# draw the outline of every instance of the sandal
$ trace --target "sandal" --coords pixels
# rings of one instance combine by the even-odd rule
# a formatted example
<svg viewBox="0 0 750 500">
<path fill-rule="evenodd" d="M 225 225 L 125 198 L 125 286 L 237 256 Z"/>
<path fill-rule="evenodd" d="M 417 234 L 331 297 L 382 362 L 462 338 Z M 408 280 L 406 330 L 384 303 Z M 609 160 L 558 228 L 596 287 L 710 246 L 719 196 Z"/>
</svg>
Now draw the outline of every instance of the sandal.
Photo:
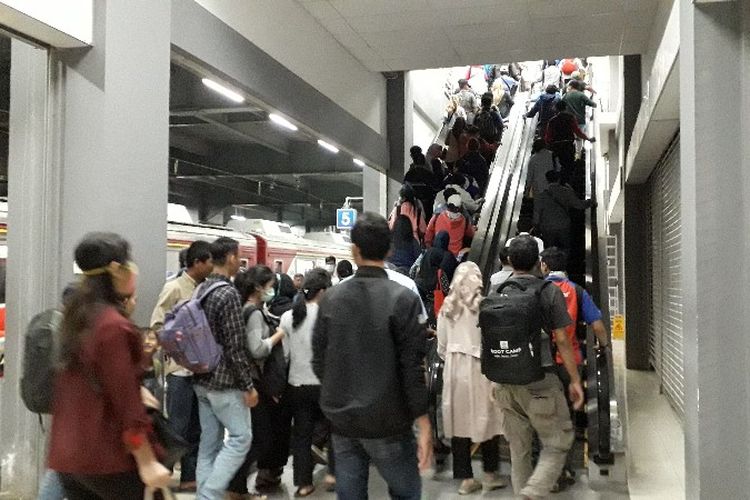
<svg viewBox="0 0 750 500">
<path fill-rule="evenodd" d="M 312 494 L 315 490 L 315 486 L 313 485 L 309 485 L 307 486 L 299 487 L 293 496 L 298 497 L 306 497 Z"/>
<path fill-rule="evenodd" d="M 336 481 L 335 477 L 329 474 L 327 474 L 324 481 L 325 489 L 326 492 L 335 492 L 336 486 Z"/>
</svg>

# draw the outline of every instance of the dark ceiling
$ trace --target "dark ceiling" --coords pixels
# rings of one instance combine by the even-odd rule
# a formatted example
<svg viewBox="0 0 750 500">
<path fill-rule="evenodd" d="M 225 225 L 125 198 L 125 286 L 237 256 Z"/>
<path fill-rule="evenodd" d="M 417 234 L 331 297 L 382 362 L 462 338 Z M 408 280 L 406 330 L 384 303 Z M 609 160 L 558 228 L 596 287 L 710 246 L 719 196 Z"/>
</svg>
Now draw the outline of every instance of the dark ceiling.
<svg viewBox="0 0 750 500">
<path fill-rule="evenodd" d="M 231 214 L 234 206 L 244 206 L 243 214 L 249 217 L 263 217 L 316 227 L 332 225 L 335 218 L 335 209 L 340 207 L 347 196 L 362 196 L 362 172 L 347 155 L 330 153 L 316 144 L 317 138 L 302 130 L 295 132 L 289 131 L 270 121 L 266 111 L 247 103 L 237 104 L 202 85 L 200 76 L 174 63 L 171 68 L 170 119 L 170 201 L 198 209 L 203 221 L 220 213 Z"/>
</svg>

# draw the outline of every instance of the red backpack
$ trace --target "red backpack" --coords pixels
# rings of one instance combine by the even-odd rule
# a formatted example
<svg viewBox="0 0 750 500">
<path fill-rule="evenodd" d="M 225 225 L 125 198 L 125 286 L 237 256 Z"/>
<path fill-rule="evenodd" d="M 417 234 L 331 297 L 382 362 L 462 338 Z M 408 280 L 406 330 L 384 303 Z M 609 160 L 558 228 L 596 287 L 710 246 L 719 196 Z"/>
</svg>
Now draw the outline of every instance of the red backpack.
<svg viewBox="0 0 750 500">
<path fill-rule="evenodd" d="M 564 59 L 561 68 L 562 73 L 565 75 L 570 75 L 578 69 L 577 65 L 573 59 Z"/>
</svg>

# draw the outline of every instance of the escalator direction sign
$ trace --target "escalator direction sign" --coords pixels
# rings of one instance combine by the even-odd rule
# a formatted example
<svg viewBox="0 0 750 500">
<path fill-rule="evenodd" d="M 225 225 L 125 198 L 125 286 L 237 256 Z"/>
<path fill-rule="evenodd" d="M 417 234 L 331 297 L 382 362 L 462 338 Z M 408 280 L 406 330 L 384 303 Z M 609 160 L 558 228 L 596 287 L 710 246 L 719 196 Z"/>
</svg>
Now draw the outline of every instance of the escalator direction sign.
<svg viewBox="0 0 750 500">
<path fill-rule="evenodd" d="M 356 222 L 357 216 L 357 211 L 354 209 L 337 209 L 336 216 L 336 223 L 337 229 L 342 230 L 348 229 L 349 230 L 353 228 Z"/>
</svg>

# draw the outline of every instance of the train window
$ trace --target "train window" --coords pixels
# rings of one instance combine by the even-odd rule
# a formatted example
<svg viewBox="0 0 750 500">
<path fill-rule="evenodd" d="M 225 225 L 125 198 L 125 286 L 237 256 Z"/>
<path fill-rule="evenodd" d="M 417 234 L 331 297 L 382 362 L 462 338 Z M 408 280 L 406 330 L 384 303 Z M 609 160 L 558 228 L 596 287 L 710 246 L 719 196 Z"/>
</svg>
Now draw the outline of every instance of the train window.
<svg viewBox="0 0 750 500">
<path fill-rule="evenodd" d="M 283 273 L 283 261 L 277 260 L 275 262 L 275 272 L 278 273 Z"/>
</svg>

